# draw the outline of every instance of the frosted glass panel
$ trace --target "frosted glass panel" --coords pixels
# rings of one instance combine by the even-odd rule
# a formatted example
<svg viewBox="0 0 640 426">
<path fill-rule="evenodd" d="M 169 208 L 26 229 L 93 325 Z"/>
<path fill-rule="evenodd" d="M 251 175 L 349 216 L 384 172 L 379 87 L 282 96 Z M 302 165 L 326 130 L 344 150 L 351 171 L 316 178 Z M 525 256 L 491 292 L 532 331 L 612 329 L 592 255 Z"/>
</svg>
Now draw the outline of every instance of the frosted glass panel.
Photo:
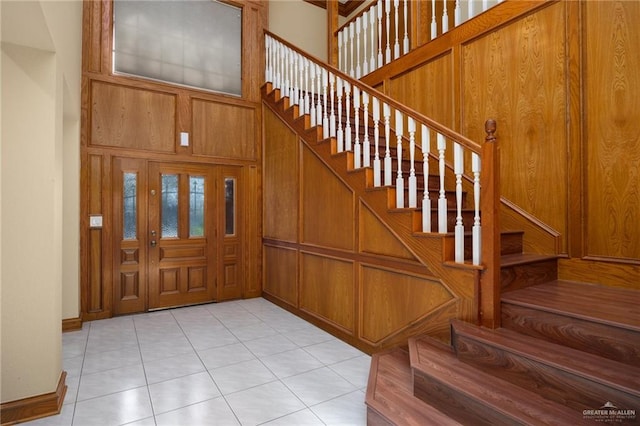
<svg viewBox="0 0 640 426">
<path fill-rule="evenodd" d="M 124 173 L 123 178 L 123 239 L 128 240 L 135 240 L 137 237 L 137 173 Z"/>
<path fill-rule="evenodd" d="M 162 222 L 161 237 L 164 238 L 178 237 L 178 175 L 168 175 L 162 174 L 162 197 L 161 216 Z"/>
<path fill-rule="evenodd" d="M 240 8 L 214 1 L 192 0 L 152 1 L 115 0 L 114 5 L 114 47 L 113 56 L 114 72 L 124 73 L 241 96 L 241 42 L 242 12 Z"/>
<path fill-rule="evenodd" d="M 204 236 L 204 205 L 205 201 L 204 190 L 204 177 L 192 177 L 190 179 L 190 201 L 189 212 L 190 226 L 190 237 L 200 237 Z"/>
<path fill-rule="evenodd" d="M 225 235 L 235 235 L 235 192 L 235 178 L 225 178 Z"/>
</svg>

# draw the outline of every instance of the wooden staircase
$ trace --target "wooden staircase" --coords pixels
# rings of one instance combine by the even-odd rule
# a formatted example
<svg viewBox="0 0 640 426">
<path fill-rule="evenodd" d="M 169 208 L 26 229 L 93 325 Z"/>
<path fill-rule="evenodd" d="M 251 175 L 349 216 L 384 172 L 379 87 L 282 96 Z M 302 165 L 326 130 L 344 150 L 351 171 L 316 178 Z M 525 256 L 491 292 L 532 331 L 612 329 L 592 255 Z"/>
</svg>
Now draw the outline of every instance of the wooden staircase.
<svg viewBox="0 0 640 426">
<path fill-rule="evenodd" d="M 640 291 L 558 280 L 557 256 L 523 252 L 523 231 L 501 232 L 501 292 L 502 328 L 493 330 L 474 325 L 469 319 L 451 321 L 450 345 L 426 335 L 409 338 L 408 347 L 402 346 L 373 355 L 366 397 L 369 425 L 538 425 L 594 424 L 605 420 L 625 424 L 640 424 L 640 418 L 632 412 L 640 407 Z M 394 208 L 395 188 L 386 186 L 373 188 L 371 168 L 353 169 L 353 152 L 336 153 L 334 138 L 323 139 L 321 126 L 310 126 L 308 116 L 298 117 L 298 110 L 268 87 L 263 87 L 263 97 L 322 158 L 374 207 L 386 209 L 392 216 L 390 223 L 417 253 L 424 253 L 435 270 L 441 272 L 461 267 L 446 260 L 451 254 L 446 248 L 450 234 L 426 234 L 417 230 L 422 207 L 398 209 Z M 437 179 L 420 177 L 418 182 L 425 182 L 437 193 Z M 473 212 L 463 211 L 465 223 L 471 223 Z M 602 415 L 612 405 L 618 408 L 609 415 Z M 445 266 L 441 269 L 432 259 L 440 259 Z M 431 242 L 437 237 L 444 241 L 439 244 Z"/>
<path fill-rule="evenodd" d="M 457 320 L 451 322 L 451 346 L 424 335 L 409 340 L 409 351 L 399 348 L 373 356 L 366 399 L 369 425 L 432 425 L 455 424 L 480 425 L 558 425 L 610 423 L 629 425 L 640 423 L 640 291 L 558 280 L 552 280 L 504 293 L 502 300 L 502 328 L 492 330 Z M 503 272 L 503 277 L 511 278 L 514 274 Z M 507 272 L 513 265 L 503 267 Z"/>
</svg>

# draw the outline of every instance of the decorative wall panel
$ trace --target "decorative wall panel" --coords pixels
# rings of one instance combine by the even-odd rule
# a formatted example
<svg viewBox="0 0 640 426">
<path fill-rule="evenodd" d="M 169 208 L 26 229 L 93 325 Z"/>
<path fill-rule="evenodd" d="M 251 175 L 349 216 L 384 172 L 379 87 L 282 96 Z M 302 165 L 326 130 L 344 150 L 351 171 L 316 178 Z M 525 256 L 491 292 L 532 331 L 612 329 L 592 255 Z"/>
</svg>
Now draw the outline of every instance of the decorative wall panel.
<svg viewBox="0 0 640 426">
<path fill-rule="evenodd" d="M 293 306 L 298 306 L 298 284 L 297 251 L 292 249 L 274 247 L 265 245 L 263 249 L 264 256 L 263 269 L 264 278 L 263 291 Z"/>
<path fill-rule="evenodd" d="M 175 118 L 176 98 L 172 95 L 95 81 L 91 84 L 91 112 L 92 116 L 90 144 L 96 146 L 105 146 L 163 152 L 175 152 Z"/>
<path fill-rule="evenodd" d="M 360 314 L 361 318 L 361 337 L 371 342 L 376 343 L 396 332 L 424 317 L 453 298 L 452 294 L 439 282 L 390 270 L 381 269 L 371 265 L 363 265 L 360 273 L 361 291 L 362 297 Z"/>
<path fill-rule="evenodd" d="M 301 253 L 300 290 L 300 309 L 312 315 L 319 317 L 350 334 L 355 334 L 355 299 L 356 295 L 354 279 L 355 278 L 354 263 L 349 261 L 308 253 Z"/>
<path fill-rule="evenodd" d="M 235 159 L 252 160 L 256 158 L 256 149 L 255 145 L 256 135 L 255 131 L 256 115 L 255 109 L 244 106 L 193 99 L 192 104 L 192 133 L 193 153 L 197 155 L 203 155 Z"/>
<path fill-rule="evenodd" d="M 588 120 L 585 133 L 587 164 L 585 168 L 586 178 L 586 255 L 612 257 L 640 260 L 640 96 L 640 57 L 637 52 L 640 47 L 640 28 L 637 21 L 640 16 L 640 2 L 610 1 L 606 2 L 585 2 L 585 41 L 583 52 L 586 61 L 585 72 L 585 107 Z"/>
<path fill-rule="evenodd" d="M 390 96 L 395 99 L 448 127 L 455 128 L 455 118 L 453 83 L 454 79 L 453 66 L 453 59 L 451 53 L 446 53 L 425 63 L 409 72 L 401 74 L 391 79 L 389 84 Z"/>
<path fill-rule="evenodd" d="M 341 180 L 307 148 L 303 148 L 302 156 L 303 162 L 301 182 L 302 190 L 302 242 L 317 245 L 348 250 L 355 250 L 355 227 L 354 198 L 353 191 Z"/>
<path fill-rule="evenodd" d="M 564 3 L 559 2 L 462 46 L 462 133 L 474 140 L 484 141 L 484 123 L 489 118 L 496 118 L 498 140 L 501 152 L 501 192 L 504 197 L 564 235 L 563 247 L 566 247 L 567 193 L 568 174 L 567 121 L 567 82 Z"/>
<path fill-rule="evenodd" d="M 406 247 L 401 242 L 373 213 L 366 205 L 360 202 L 360 217 L 359 224 L 360 230 L 359 235 L 360 251 L 364 253 L 368 253 L 418 261 Z"/>
<path fill-rule="evenodd" d="M 263 200 L 264 206 L 264 212 L 269 212 L 263 215 L 263 233 L 265 237 L 289 241 L 298 241 L 298 197 L 299 193 L 298 174 L 298 142 L 295 134 L 278 119 L 269 109 L 265 108 L 264 113 L 265 128 L 264 143 L 264 176 L 263 180 L 264 196 Z"/>
</svg>

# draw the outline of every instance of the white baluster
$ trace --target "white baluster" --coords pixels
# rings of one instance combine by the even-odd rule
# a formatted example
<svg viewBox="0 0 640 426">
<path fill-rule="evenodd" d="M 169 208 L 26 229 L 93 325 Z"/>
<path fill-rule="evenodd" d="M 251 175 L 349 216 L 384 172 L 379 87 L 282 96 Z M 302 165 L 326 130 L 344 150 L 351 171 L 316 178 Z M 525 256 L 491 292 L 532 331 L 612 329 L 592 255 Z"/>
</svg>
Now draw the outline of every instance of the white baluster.
<svg viewBox="0 0 640 426">
<path fill-rule="evenodd" d="M 305 86 L 303 102 L 304 110 L 304 114 L 308 114 L 310 113 L 309 104 L 309 60 L 305 58 L 304 61 L 304 74 Z"/>
<path fill-rule="evenodd" d="M 343 35 L 344 51 L 344 63 L 343 67 L 344 69 L 343 71 L 347 74 L 349 74 L 349 29 L 350 28 L 346 27 L 343 29 L 344 37 Z"/>
<path fill-rule="evenodd" d="M 343 58 L 343 36 L 344 30 L 342 30 L 338 32 L 338 69 L 344 72 L 346 72 L 345 66 Z"/>
<path fill-rule="evenodd" d="M 346 74 L 348 74 L 348 44 L 349 46 L 348 39 L 348 30 L 347 28 L 343 28 L 340 32 L 342 34 L 342 38 L 343 46 L 341 54 L 342 58 L 342 64 L 340 69 Z"/>
<path fill-rule="evenodd" d="M 317 119 L 316 104 L 315 100 L 316 76 L 316 70 L 314 62 L 309 62 L 309 69 L 311 82 L 310 87 L 311 87 L 310 94 L 310 109 L 309 113 L 310 117 L 310 124 L 312 128 L 318 125 Z"/>
<path fill-rule="evenodd" d="M 282 77 L 283 69 L 284 53 L 282 45 L 279 42 L 277 45 L 277 68 L 276 79 L 274 87 L 279 90 L 280 98 L 282 97 Z"/>
<path fill-rule="evenodd" d="M 334 73 L 329 73 L 330 97 L 331 111 L 329 119 L 329 133 L 330 137 L 336 137 L 336 125 L 335 108 L 334 77 Z"/>
<path fill-rule="evenodd" d="M 407 54 L 409 52 L 410 44 L 409 46 L 408 27 L 408 1 L 404 0 L 404 9 L 403 7 L 404 15 L 403 13 L 404 19 L 404 28 L 403 49 L 403 54 Z"/>
<path fill-rule="evenodd" d="M 467 19 L 469 20 L 473 18 L 476 15 L 475 4 L 474 0 L 468 0 L 468 10 Z"/>
<path fill-rule="evenodd" d="M 390 63 L 391 61 L 390 35 L 390 16 L 391 0 L 385 0 L 386 27 L 386 44 L 385 59 L 385 63 Z"/>
<path fill-rule="evenodd" d="M 378 187 L 381 186 L 381 166 L 379 154 L 379 131 L 380 109 L 380 104 L 377 98 L 373 97 L 372 100 L 373 110 L 374 132 L 374 136 L 375 150 L 373 166 L 374 178 L 374 187 Z"/>
<path fill-rule="evenodd" d="M 384 65 L 383 59 L 382 48 L 382 41 L 383 37 L 382 26 L 383 5 L 382 0 L 380 0 L 377 6 L 377 10 L 378 14 L 377 13 L 378 23 L 378 59 L 377 64 L 378 62 L 378 69 Z"/>
<path fill-rule="evenodd" d="M 408 117 L 408 128 L 410 143 L 409 147 L 410 155 L 410 167 L 408 183 L 409 193 L 408 208 L 417 208 L 417 180 L 415 172 L 415 132 L 416 128 L 415 121 L 412 117 Z"/>
<path fill-rule="evenodd" d="M 359 119 L 360 97 L 360 89 L 354 85 L 353 96 L 354 118 L 355 132 L 354 155 L 354 168 L 357 169 L 361 167 L 361 149 L 359 131 Z"/>
<path fill-rule="evenodd" d="M 423 123 L 421 126 L 421 143 L 423 159 L 423 165 L 424 187 L 422 206 L 422 232 L 431 232 L 431 201 L 429 198 L 429 164 L 430 140 L 430 131 Z"/>
<path fill-rule="evenodd" d="M 442 34 L 446 33 L 449 29 L 448 15 L 447 8 L 447 0 L 443 0 L 444 7 L 442 19 Z"/>
<path fill-rule="evenodd" d="M 292 105 L 293 101 L 293 88 L 292 81 L 293 59 L 293 51 L 289 48 L 287 48 L 286 76 L 285 85 L 286 95 L 289 99 L 289 105 Z"/>
<path fill-rule="evenodd" d="M 464 171 L 464 153 L 461 145 L 454 143 L 454 170 L 456 181 L 456 206 L 457 212 L 455 230 L 455 262 L 460 263 L 464 263 L 464 228 L 462 214 L 462 175 Z"/>
<path fill-rule="evenodd" d="M 477 153 L 472 153 L 472 171 L 474 179 L 474 221 L 472 229 L 472 260 L 474 265 L 480 265 L 482 261 L 482 252 L 481 248 L 482 244 L 482 232 L 480 218 L 480 183 L 481 161 L 480 157 Z"/>
<path fill-rule="evenodd" d="M 329 138 L 330 132 L 329 120 L 328 113 L 327 94 L 328 82 L 328 72 L 326 69 L 322 69 L 322 75 L 323 97 L 323 113 L 322 118 L 323 134 L 323 138 L 325 139 Z"/>
<path fill-rule="evenodd" d="M 345 104 L 346 108 L 346 114 L 345 137 L 345 151 L 352 151 L 352 130 L 350 122 L 350 118 L 351 114 L 350 112 L 351 104 L 350 98 L 351 90 L 351 85 L 346 80 L 344 83 L 346 96 L 346 100 Z"/>
<path fill-rule="evenodd" d="M 348 27 L 350 44 L 350 69 L 349 74 L 351 77 L 355 77 L 354 62 L 355 62 L 354 51 L 354 43 L 355 29 L 355 25 L 353 21 Z"/>
<path fill-rule="evenodd" d="M 402 175 L 402 145 L 403 123 L 403 116 L 400 111 L 396 110 L 395 113 L 395 127 L 397 143 L 396 150 L 397 148 L 397 163 L 398 171 L 397 169 L 396 188 L 396 208 L 404 208 L 404 179 Z"/>
<path fill-rule="evenodd" d="M 437 147 L 439 154 L 439 173 L 440 185 L 438 203 L 438 233 L 447 233 L 447 204 L 445 188 L 445 159 L 446 141 L 443 135 L 437 133 Z"/>
<path fill-rule="evenodd" d="M 483 12 L 487 10 L 488 10 L 489 6 L 488 0 L 482 0 L 482 10 Z"/>
<path fill-rule="evenodd" d="M 292 76 L 291 80 L 292 88 L 292 105 L 299 105 L 299 89 L 298 74 L 299 76 L 298 69 L 298 59 L 299 55 L 292 51 L 293 58 L 292 59 Z"/>
<path fill-rule="evenodd" d="M 395 11 L 394 15 L 395 29 L 394 54 L 394 59 L 395 59 L 399 58 L 400 54 L 399 35 L 399 0 L 394 0 L 394 7 Z"/>
<path fill-rule="evenodd" d="M 391 114 L 389 105 L 385 103 L 383 106 L 383 112 L 385 124 L 385 138 L 386 148 L 384 162 L 384 185 L 389 187 L 392 183 L 392 160 L 390 154 L 390 116 Z"/>
<path fill-rule="evenodd" d="M 362 18 L 362 23 L 363 45 L 363 52 L 362 59 L 363 57 L 362 71 L 362 75 L 366 75 L 369 73 L 368 60 L 367 46 L 368 16 L 368 11 L 363 13 Z"/>
<path fill-rule="evenodd" d="M 288 95 L 288 47 L 282 45 L 283 58 L 282 59 L 282 67 L 281 74 L 282 72 L 281 85 L 281 98 L 287 97 Z"/>
<path fill-rule="evenodd" d="M 361 27 L 361 19 L 362 18 L 358 17 L 355 22 L 356 34 L 355 40 L 356 44 L 356 55 L 355 60 L 357 61 L 356 66 L 356 79 L 361 78 L 362 74 L 362 70 L 360 61 L 361 61 L 360 47 Z"/>
<path fill-rule="evenodd" d="M 437 36 L 437 30 L 436 11 L 435 6 L 436 0 L 431 0 L 432 10 L 431 34 L 431 40 L 435 39 Z"/>
<path fill-rule="evenodd" d="M 337 92 L 338 106 L 337 135 L 337 152 L 341 152 L 344 151 L 344 135 L 342 127 L 342 110 L 343 84 L 343 80 L 339 77 L 337 77 Z"/>
<path fill-rule="evenodd" d="M 271 53 L 271 48 L 272 38 L 266 35 L 265 40 L 265 56 L 266 60 L 265 79 L 266 82 L 272 82 L 272 76 Z"/>
<path fill-rule="evenodd" d="M 456 0 L 455 4 L 454 15 L 454 26 L 459 26 L 462 22 L 461 8 L 460 4 L 460 0 Z"/>
<path fill-rule="evenodd" d="M 369 94 L 366 92 L 362 92 L 363 113 L 364 131 L 363 154 L 363 167 L 370 167 L 371 163 L 370 159 L 371 155 L 370 140 L 368 130 L 368 114 Z"/>
<path fill-rule="evenodd" d="M 322 96 L 322 89 L 323 84 L 322 79 L 322 69 L 319 65 L 315 64 L 316 70 L 317 95 L 316 112 L 316 125 L 321 126 L 323 122 L 323 112 L 321 100 Z"/>
<path fill-rule="evenodd" d="M 375 22 L 376 18 L 375 7 L 373 5 L 369 12 L 370 24 L 370 39 L 371 43 L 369 64 L 370 72 L 374 71 L 377 67 L 376 68 L 375 46 Z"/>
<path fill-rule="evenodd" d="M 305 107 L 304 103 L 305 99 L 305 93 L 304 80 L 303 78 L 304 74 L 305 58 L 299 55 L 298 64 L 298 97 L 299 113 L 299 117 L 305 114 Z"/>
</svg>

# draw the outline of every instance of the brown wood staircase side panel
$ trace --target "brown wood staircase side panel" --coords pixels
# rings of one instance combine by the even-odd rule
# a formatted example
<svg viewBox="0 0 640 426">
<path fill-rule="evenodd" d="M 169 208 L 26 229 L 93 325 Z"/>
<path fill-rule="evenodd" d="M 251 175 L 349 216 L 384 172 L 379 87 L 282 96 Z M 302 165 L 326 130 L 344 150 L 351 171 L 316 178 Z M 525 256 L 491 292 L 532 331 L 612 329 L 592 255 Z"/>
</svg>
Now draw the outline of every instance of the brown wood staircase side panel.
<svg viewBox="0 0 640 426">
<path fill-rule="evenodd" d="M 307 146 L 353 190 L 359 200 L 363 200 L 370 209 L 376 212 L 379 217 L 384 217 L 385 223 L 403 243 L 409 251 L 427 267 L 452 292 L 458 303 L 456 317 L 476 322 L 478 317 L 477 302 L 479 275 L 479 268 L 454 268 L 443 263 L 444 259 L 445 247 L 440 236 L 428 243 L 419 238 L 414 238 L 417 232 L 412 215 L 415 209 L 402 209 L 389 213 L 394 210 L 392 206 L 394 188 L 386 188 L 380 191 L 371 191 L 371 168 L 354 169 L 349 153 L 335 153 L 335 138 L 323 139 L 321 126 L 306 128 L 310 124 L 295 115 L 291 108 L 284 110 L 286 103 L 281 100 L 277 100 L 277 96 L 266 85 L 263 89 L 263 100 L 272 107 L 273 111 L 289 124 L 297 133 Z"/>
</svg>

